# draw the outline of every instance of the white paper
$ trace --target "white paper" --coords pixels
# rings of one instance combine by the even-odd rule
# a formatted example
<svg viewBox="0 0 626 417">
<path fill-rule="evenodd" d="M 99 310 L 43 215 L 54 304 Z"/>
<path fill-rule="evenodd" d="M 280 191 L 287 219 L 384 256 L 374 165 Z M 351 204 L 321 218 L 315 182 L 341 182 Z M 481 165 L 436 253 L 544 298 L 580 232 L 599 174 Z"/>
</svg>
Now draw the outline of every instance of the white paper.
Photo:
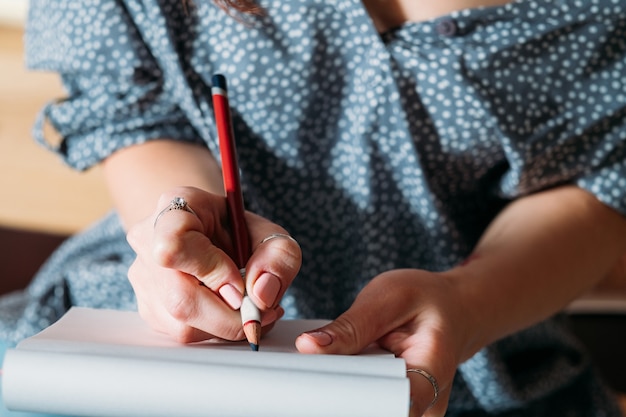
<svg viewBox="0 0 626 417">
<path fill-rule="evenodd" d="M 353 356 L 298 354 L 292 342 L 304 330 L 315 329 L 326 322 L 320 321 L 280 321 L 261 344 L 261 352 L 252 352 L 246 343 L 203 343 L 191 345 L 180 345 L 166 336 L 153 331 L 133 312 L 73 308 L 59 322 L 6 353 L 3 374 L 3 396 L 7 407 L 20 410 L 93 416 L 262 417 L 310 417 L 330 415 L 334 417 L 406 417 L 408 413 L 409 383 L 405 375 L 405 362 L 379 350 Z"/>
</svg>

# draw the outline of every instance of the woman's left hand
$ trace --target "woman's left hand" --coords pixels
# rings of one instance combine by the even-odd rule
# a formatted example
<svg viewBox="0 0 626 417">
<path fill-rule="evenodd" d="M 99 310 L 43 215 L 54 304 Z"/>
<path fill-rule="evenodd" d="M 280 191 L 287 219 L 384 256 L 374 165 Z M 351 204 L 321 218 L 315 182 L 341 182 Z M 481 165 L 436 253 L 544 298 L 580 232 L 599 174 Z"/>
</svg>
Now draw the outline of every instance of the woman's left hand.
<svg viewBox="0 0 626 417">
<path fill-rule="evenodd" d="M 593 288 L 612 268 L 617 275 L 626 250 L 626 221 L 623 214 L 603 204 L 592 194 L 573 186 L 562 186 L 527 196 L 510 203 L 490 224 L 464 263 L 445 272 L 435 273 L 414 269 L 394 270 L 379 274 L 360 292 L 351 308 L 326 327 L 300 336 L 297 341 L 298 350 L 309 353 L 357 353 L 373 341 L 407 361 L 407 369 L 422 369 L 437 379 L 440 392 L 436 403 L 429 409 L 435 386 L 422 374 L 411 372 L 411 416 L 443 416 L 446 410 L 453 378 L 458 365 L 468 359 L 482 347 L 552 316 L 577 297 Z"/>
<path fill-rule="evenodd" d="M 465 318 L 467 314 L 458 303 L 458 297 L 454 297 L 454 285 L 442 274 L 412 269 L 388 271 L 376 277 L 361 291 L 351 308 L 327 326 L 301 335 L 296 341 L 297 349 L 304 353 L 356 354 L 374 342 L 405 360 L 408 369 L 422 369 L 436 379 L 439 392 L 434 404 L 435 387 L 424 374 L 412 372 L 406 373 L 411 381 L 411 416 L 443 416 L 447 408 L 450 390 L 457 366 L 464 358 L 465 349 L 469 341 Z"/>
</svg>

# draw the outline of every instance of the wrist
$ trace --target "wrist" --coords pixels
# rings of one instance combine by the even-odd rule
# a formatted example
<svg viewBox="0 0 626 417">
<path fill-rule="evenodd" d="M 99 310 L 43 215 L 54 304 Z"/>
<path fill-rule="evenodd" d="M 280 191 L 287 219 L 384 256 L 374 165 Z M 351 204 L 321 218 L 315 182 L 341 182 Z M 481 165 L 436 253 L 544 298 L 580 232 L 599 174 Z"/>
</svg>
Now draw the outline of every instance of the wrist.
<svg viewBox="0 0 626 417">
<path fill-rule="evenodd" d="M 448 281 L 448 287 L 457 307 L 457 329 L 459 337 L 458 345 L 460 361 L 462 362 L 474 356 L 477 352 L 494 342 L 530 325 L 528 310 L 520 306 L 526 303 L 516 301 L 514 293 L 509 292 L 511 281 L 507 279 L 508 271 L 495 269 L 491 259 L 473 256 L 470 260 L 442 273 L 443 277 Z M 517 294 L 521 298 L 525 297 L 521 291 Z M 507 291 L 503 292 L 504 287 Z"/>
<path fill-rule="evenodd" d="M 446 312 L 452 327 L 451 331 L 455 336 L 455 355 L 459 364 L 470 358 L 490 342 L 484 317 L 479 309 L 474 306 L 474 301 L 478 298 L 470 284 L 472 280 L 468 272 L 463 266 L 459 266 L 444 272 L 437 273 L 445 283 L 448 299 L 452 301 L 449 305 L 455 306 Z"/>
</svg>

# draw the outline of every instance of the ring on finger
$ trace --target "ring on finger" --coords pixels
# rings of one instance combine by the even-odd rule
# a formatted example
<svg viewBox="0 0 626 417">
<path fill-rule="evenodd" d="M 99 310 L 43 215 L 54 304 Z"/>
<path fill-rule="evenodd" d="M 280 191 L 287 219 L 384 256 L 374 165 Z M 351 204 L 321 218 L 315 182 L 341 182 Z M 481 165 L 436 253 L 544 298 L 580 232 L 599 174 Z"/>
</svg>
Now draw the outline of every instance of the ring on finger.
<svg viewBox="0 0 626 417">
<path fill-rule="evenodd" d="M 433 398 L 429 406 L 430 409 L 437 401 L 439 396 L 439 390 L 440 392 L 439 386 L 436 379 L 428 372 L 422 369 L 416 368 L 410 368 L 412 369 L 407 369 L 406 373 L 416 373 L 421 375 L 429 381 L 432 386 L 434 393 Z"/>
<path fill-rule="evenodd" d="M 295 243 L 298 244 L 298 242 L 291 236 L 287 234 L 279 233 L 273 233 L 263 238 L 259 244 L 259 245 L 267 242 L 273 239 L 282 238 L 290 240 Z"/>
<path fill-rule="evenodd" d="M 176 197 L 172 199 L 169 205 L 162 210 L 157 216 L 152 227 L 156 227 L 158 221 L 162 215 L 170 211 L 175 210 L 180 210 L 188 212 L 192 214 L 197 217 L 199 216 L 196 213 L 189 205 L 185 199 L 181 197 Z"/>
</svg>

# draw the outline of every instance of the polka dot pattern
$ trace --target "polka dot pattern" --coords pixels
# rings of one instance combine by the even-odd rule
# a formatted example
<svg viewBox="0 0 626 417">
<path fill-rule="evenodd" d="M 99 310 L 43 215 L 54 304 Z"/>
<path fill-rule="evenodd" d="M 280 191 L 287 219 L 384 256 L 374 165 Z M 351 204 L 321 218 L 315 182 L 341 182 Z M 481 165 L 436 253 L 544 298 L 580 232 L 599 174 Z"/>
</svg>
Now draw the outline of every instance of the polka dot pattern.
<svg viewBox="0 0 626 417">
<path fill-rule="evenodd" d="M 300 242 L 304 252 L 303 269 L 283 301 L 288 317 L 335 317 L 347 308 L 367 280 L 385 270 L 408 267 L 445 271 L 468 255 L 489 222 L 510 200 L 565 183 L 577 184 L 626 215 L 626 4 L 620 0 L 519 0 L 503 6 L 465 10 L 425 22 L 409 23 L 381 35 L 377 33 L 359 0 L 261 0 L 267 14 L 261 18 L 230 19 L 209 1 L 196 1 L 187 11 L 179 0 L 85 0 L 81 2 L 33 0 L 27 39 L 30 67 L 60 72 L 68 91 L 68 98 L 45 107 L 34 134 L 44 144 L 40 126 L 47 117 L 64 137 L 59 148 L 48 144 L 76 169 L 87 169 L 118 149 L 161 137 L 204 143 L 219 156 L 210 96 L 210 77 L 221 71 L 228 79 L 247 207 L 285 226 Z M 516 336 L 515 343 L 494 344 L 460 368 L 450 411 L 480 408 L 495 413 L 542 400 L 573 386 L 585 371 L 585 364 L 551 363 L 537 364 L 537 378 L 513 380 L 506 376 L 510 358 L 539 346 L 575 351 L 575 347 L 547 323 Z M 61 279 L 71 302 L 100 305 L 115 291 L 115 284 L 99 295 L 89 289 L 98 287 L 86 263 L 81 266 L 85 279 Z M 100 272 L 119 279 L 120 305 L 132 304 L 122 273 L 99 260 Z M 609 401 L 603 398 L 584 405 L 573 403 L 572 410 L 608 410 Z M 48 270 L 37 282 L 58 280 Z M 548 342 L 538 336 L 557 334 Z"/>
</svg>

